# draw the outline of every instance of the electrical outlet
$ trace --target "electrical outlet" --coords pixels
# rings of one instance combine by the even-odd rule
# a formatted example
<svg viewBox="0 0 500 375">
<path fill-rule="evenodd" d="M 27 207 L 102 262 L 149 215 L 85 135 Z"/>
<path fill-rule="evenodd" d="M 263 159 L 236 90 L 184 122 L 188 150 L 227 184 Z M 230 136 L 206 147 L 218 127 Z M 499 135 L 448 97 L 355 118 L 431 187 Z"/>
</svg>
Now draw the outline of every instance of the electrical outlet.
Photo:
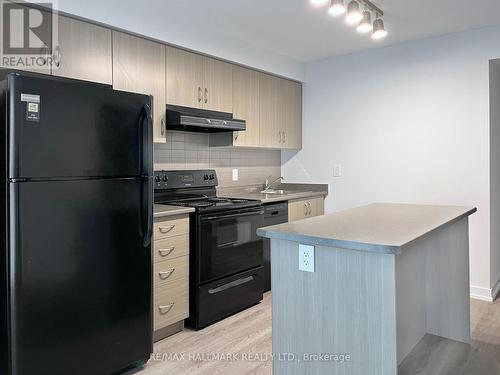
<svg viewBox="0 0 500 375">
<path fill-rule="evenodd" d="M 299 244 L 299 270 L 309 272 L 315 272 L 315 266 L 314 253 L 315 249 L 314 246 Z"/>
<path fill-rule="evenodd" d="M 334 177 L 341 177 L 342 175 L 342 166 L 340 165 L 334 165 Z"/>
<path fill-rule="evenodd" d="M 237 169 L 232 169 L 232 180 L 234 181 L 238 181 L 239 177 L 239 170 Z"/>
</svg>

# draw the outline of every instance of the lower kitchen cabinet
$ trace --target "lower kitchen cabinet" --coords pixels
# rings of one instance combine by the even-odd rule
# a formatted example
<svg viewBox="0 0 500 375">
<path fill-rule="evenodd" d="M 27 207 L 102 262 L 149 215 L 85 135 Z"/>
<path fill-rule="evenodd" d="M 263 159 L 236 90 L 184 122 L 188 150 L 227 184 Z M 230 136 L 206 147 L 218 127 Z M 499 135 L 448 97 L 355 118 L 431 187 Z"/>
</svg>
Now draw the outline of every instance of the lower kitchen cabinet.
<svg viewBox="0 0 500 375">
<path fill-rule="evenodd" d="M 154 330 L 154 341 L 160 340 L 183 329 L 184 321 L 189 315 L 189 215 L 178 215 L 154 220 L 154 225 L 153 264 Z"/>
<path fill-rule="evenodd" d="M 324 214 L 324 197 L 322 196 L 305 199 L 290 201 L 288 207 L 288 215 L 289 222 L 294 221 L 300 220 L 316 216 L 320 216 Z"/>
</svg>

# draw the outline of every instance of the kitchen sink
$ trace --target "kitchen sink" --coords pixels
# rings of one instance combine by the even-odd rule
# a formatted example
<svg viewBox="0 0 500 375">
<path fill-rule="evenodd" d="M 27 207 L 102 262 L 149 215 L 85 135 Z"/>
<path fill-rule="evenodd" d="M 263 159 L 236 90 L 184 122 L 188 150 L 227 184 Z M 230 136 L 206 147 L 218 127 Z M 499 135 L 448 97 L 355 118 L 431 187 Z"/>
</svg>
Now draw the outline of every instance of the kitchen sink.
<svg viewBox="0 0 500 375">
<path fill-rule="evenodd" d="M 269 194 L 284 195 L 289 194 L 292 192 L 290 191 L 284 190 L 268 189 L 260 192 L 260 193 L 265 194 Z"/>
</svg>

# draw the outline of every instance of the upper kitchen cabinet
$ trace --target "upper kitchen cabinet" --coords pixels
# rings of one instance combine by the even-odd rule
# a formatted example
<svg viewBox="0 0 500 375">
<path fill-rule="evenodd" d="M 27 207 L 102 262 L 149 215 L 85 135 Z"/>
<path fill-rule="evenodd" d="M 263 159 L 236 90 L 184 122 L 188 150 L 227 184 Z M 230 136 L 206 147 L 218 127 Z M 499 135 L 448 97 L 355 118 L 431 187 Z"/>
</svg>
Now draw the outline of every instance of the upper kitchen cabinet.
<svg viewBox="0 0 500 375">
<path fill-rule="evenodd" d="M 270 75 L 261 73 L 259 81 L 259 100 L 260 144 L 262 147 L 277 148 L 282 148 L 284 136 L 283 133 L 285 126 L 285 115 L 283 105 L 283 86 L 280 78 Z"/>
<path fill-rule="evenodd" d="M 283 94 L 282 98 L 283 102 L 283 107 L 285 111 L 285 122 L 283 132 L 283 142 L 282 148 L 294 149 L 298 149 L 302 148 L 302 84 L 300 83 L 288 80 L 282 80 L 282 90 Z"/>
<path fill-rule="evenodd" d="M 267 74 L 261 74 L 259 86 L 260 130 L 260 140 L 261 146 L 273 148 L 288 149 L 300 149 L 302 146 L 302 84 Z"/>
<path fill-rule="evenodd" d="M 231 113 L 233 112 L 233 96 L 232 92 L 233 88 L 232 82 L 233 76 L 233 65 L 213 58 L 204 57 L 204 90 L 203 107 L 204 109 Z"/>
<path fill-rule="evenodd" d="M 219 111 L 228 112 L 232 112 L 232 65 L 218 60 L 193 53 L 172 47 L 166 47 L 167 51 L 166 55 L 167 57 L 166 67 L 167 103 L 174 105 Z"/>
<path fill-rule="evenodd" d="M 107 84 L 113 84 L 112 71 L 112 53 L 111 30 L 92 24 L 63 16 L 58 16 L 58 37 L 53 39 L 54 55 L 61 57 L 54 63 L 52 74 L 57 76 L 84 80 Z"/>
<path fill-rule="evenodd" d="M 177 48 L 166 46 L 166 103 L 176 105 L 188 107 L 203 108 L 203 95 L 204 91 L 203 78 L 204 73 L 203 60 L 203 56 L 192 53 Z"/>
<path fill-rule="evenodd" d="M 259 98 L 259 88 L 260 72 L 234 65 L 233 68 L 233 75 L 232 79 L 233 85 L 233 114 L 235 118 L 246 120 L 246 131 L 234 132 L 233 136 L 234 138 L 233 145 L 236 146 L 256 147 L 260 146 L 260 131 Z"/>
<path fill-rule="evenodd" d="M 165 81 L 165 46 L 161 44 L 119 32 L 113 32 L 113 86 L 115 89 L 151 95 L 154 97 L 153 106 L 154 142 L 161 143 L 166 142 L 165 119 Z"/>
</svg>

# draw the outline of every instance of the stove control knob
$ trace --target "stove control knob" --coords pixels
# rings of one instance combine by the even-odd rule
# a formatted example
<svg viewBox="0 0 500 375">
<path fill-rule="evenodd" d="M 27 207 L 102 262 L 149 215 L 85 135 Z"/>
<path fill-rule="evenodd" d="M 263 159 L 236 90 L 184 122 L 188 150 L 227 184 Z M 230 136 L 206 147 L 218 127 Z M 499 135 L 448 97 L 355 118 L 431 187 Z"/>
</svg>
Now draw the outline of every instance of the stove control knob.
<svg viewBox="0 0 500 375">
<path fill-rule="evenodd" d="M 162 178 L 163 181 L 166 182 L 168 181 L 168 178 L 165 174 Z"/>
<path fill-rule="evenodd" d="M 214 180 L 215 179 L 214 174 L 211 174 L 210 177 L 211 180 Z"/>
<path fill-rule="evenodd" d="M 205 181 L 208 180 L 208 175 L 206 174 L 205 173 L 204 178 Z"/>
<path fill-rule="evenodd" d="M 155 178 L 155 182 L 160 182 L 161 180 L 160 176 L 158 175 L 156 176 L 155 176 L 154 180 Z"/>
</svg>

